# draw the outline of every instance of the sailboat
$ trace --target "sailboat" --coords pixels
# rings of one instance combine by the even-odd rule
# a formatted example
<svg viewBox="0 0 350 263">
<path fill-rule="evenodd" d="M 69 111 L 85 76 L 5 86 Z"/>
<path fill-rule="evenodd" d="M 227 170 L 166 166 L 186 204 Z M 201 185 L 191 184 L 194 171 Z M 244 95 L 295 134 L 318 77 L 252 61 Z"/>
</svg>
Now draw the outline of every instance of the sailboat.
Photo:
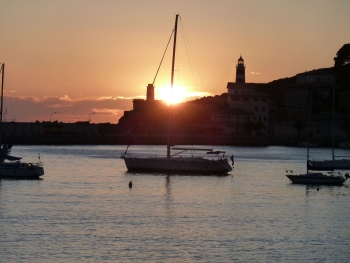
<svg viewBox="0 0 350 263">
<path fill-rule="evenodd" d="M 211 148 L 195 148 L 173 147 L 171 145 L 171 122 L 172 116 L 171 109 L 171 105 L 169 105 L 167 146 L 167 152 L 166 156 L 160 156 L 156 154 L 144 156 L 127 153 L 128 147 L 121 157 L 124 159 L 127 169 L 130 171 L 164 172 L 187 173 L 198 173 L 219 174 L 223 174 L 232 171 L 232 167 L 229 163 L 229 159 L 225 155 L 225 151 L 215 151 Z M 176 48 L 177 28 L 179 15 L 176 14 L 174 31 L 173 53 L 172 60 L 171 89 L 173 89 L 174 71 Z M 206 152 L 206 155 L 199 156 L 192 153 L 199 151 L 202 152 Z M 234 161 L 232 155 L 230 159 L 232 160 L 232 166 Z M 186 153 L 190 153 L 190 155 L 183 155 Z"/>
<path fill-rule="evenodd" d="M 303 174 L 293 174 L 293 171 L 288 171 L 287 169 L 287 173 L 286 176 L 291 180 L 293 184 L 308 184 L 329 185 L 341 185 L 349 178 L 349 174 L 345 174 L 345 176 L 343 176 L 339 171 L 338 173 L 332 172 L 328 172 L 327 174 L 320 172 L 311 172 L 307 171 L 307 173 Z"/>
<path fill-rule="evenodd" d="M 341 185 L 350 177 L 348 173 L 344 176 L 339 172 L 334 172 L 335 169 L 332 167 L 321 169 L 314 167 L 309 159 L 310 153 L 310 144 L 308 144 L 307 151 L 307 169 L 306 173 L 300 174 L 293 174 L 293 170 L 286 170 L 286 176 L 290 179 L 292 183 L 297 184 L 306 184 L 329 185 Z M 309 123 L 309 130 L 310 128 L 311 111 L 312 101 L 312 95 L 310 95 Z M 307 133 L 310 134 L 310 131 Z"/>
<path fill-rule="evenodd" d="M 40 156 L 38 162 L 28 163 L 19 161 L 23 158 L 9 155 L 12 148 L 12 144 L 1 144 L 1 137 L 0 139 L 0 178 L 19 179 L 36 179 L 45 174 L 44 173 L 43 165 L 40 160 Z M 2 131 L 3 100 L 4 80 L 4 75 L 5 65 L 3 62 L 1 65 L 2 79 L 1 94 L 0 117 L 0 127 Z"/>
<path fill-rule="evenodd" d="M 301 184 L 334 185 L 341 185 L 350 177 L 348 173 L 343 176 L 341 172 L 336 172 L 333 168 L 323 169 L 318 169 L 312 166 L 309 159 L 309 146 L 307 152 L 307 169 L 306 173 L 300 174 L 293 174 L 293 170 L 286 170 L 286 176 L 290 179 L 293 184 Z"/>
<path fill-rule="evenodd" d="M 334 138 L 335 134 L 334 129 L 335 125 L 334 120 L 335 99 L 334 90 L 334 86 L 333 89 L 333 111 L 332 132 L 332 159 L 324 160 L 309 160 L 308 163 L 308 168 L 311 170 L 325 171 L 332 170 L 350 170 L 350 159 L 335 159 L 334 146 Z"/>
</svg>

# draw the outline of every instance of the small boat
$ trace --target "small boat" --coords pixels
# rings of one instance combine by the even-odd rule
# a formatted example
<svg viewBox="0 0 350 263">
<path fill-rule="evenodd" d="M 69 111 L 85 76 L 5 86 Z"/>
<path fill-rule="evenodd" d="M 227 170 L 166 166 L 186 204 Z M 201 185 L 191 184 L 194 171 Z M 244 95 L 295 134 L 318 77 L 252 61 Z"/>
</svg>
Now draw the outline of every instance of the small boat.
<svg viewBox="0 0 350 263">
<path fill-rule="evenodd" d="M 9 155 L 10 151 L 11 151 L 12 145 L 4 144 L 0 149 L 0 178 L 15 179 L 37 179 L 41 176 L 44 175 L 44 171 L 43 166 L 40 160 L 40 156 L 38 161 L 34 163 L 26 163 L 20 161 L 22 158 Z"/>
<path fill-rule="evenodd" d="M 325 171 L 338 170 L 350 170 L 350 160 L 348 159 L 333 159 L 329 160 L 309 160 L 308 165 L 308 169 L 311 170 Z"/>
<path fill-rule="evenodd" d="M 341 185 L 349 178 L 350 178 L 349 174 L 345 174 L 345 176 L 343 176 L 339 171 L 338 173 L 332 172 L 322 173 L 324 172 L 311 172 L 307 171 L 307 173 L 303 174 L 293 174 L 293 171 L 287 170 L 286 172 L 286 176 L 291 180 L 293 184 L 307 184 L 328 185 Z"/>
<path fill-rule="evenodd" d="M 331 159 L 321 160 L 308 160 L 308 161 L 307 165 L 309 170 L 327 171 L 340 170 L 350 170 L 350 159 L 335 159 L 335 151 L 334 136 L 335 138 L 334 129 L 334 104 L 335 106 L 334 100 L 335 96 L 334 95 L 334 87 L 333 90 L 333 121 L 332 126 L 333 130 L 332 135 L 332 157 Z M 343 146 L 344 147 L 350 147 L 350 143 L 348 142 L 344 142 L 343 144 L 338 144 Z M 336 156 L 339 157 L 347 157 L 345 156 Z"/>
<path fill-rule="evenodd" d="M 286 170 L 286 176 L 290 179 L 292 183 L 297 184 L 306 184 L 329 185 L 342 185 L 349 177 L 349 173 L 344 176 L 339 172 L 338 173 L 334 172 L 334 166 L 330 166 L 324 165 L 324 167 L 316 166 L 314 161 L 309 160 L 310 152 L 310 148 L 311 146 L 308 142 L 307 147 L 307 163 L 306 167 L 307 169 L 306 173 L 302 174 L 293 174 L 293 170 Z M 310 99 L 309 122 L 309 128 L 310 126 L 311 113 L 312 99 L 312 93 Z M 334 162 L 334 152 L 333 153 L 333 158 L 332 162 Z M 318 161 L 327 163 L 329 161 Z M 334 146 L 332 150 L 334 151 Z M 326 171 L 328 172 L 321 172 Z"/>
<path fill-rule="evenodd" d="M 36 179 L 40 178 L 40 176 L 44 175 L 44 170 L 41 164 L 39 163 L 26 163 L 18 161 L 14 162 L 1 162 L 0 165 L 0 179 Z"/>
<path fill-rule="evenodd" d="M 165 172 L 188 173 L 200 173 L 221 174 L 232 171 L 232 168 L 228 161 L 230 161 L 225 156 L 225 152 L 221 151 L 213 151 L 213 149 L 189 148 L 180 148 L 172 147 L 171 140 L 171 130 L 172 108 L 169 104 L 168 109 L 169 113 L 168 122 L 167 149 L 167 154 L 163 156 L 153 155 L 148 155 L 144 156 L 138 155 L 134 155 L 127 153 L 129 145 L 124 153 L 121 157 L 125 162 L 126 166 L 129 171 Z M 175 20 L 175 26 L 173 31 L 174 35 L 173 54 L 172 61 L 171 90 L 173 87 L 176 46 L 177 27 L 179 15 L 177 13 Z M 207 152 L 205 156 L 200 156 L 188 155 L 182 156 L 181 154 L 192 152 L 197 152 L 199 151 L 203 151 Z M 233 154 L 231 158 L 233 166 Z M 170 152 L 172 151 L 177 151 L 174 153 Z"/>
<path fill-rule="evenodd" d="M 29 163 L 19 161 L 23 158 L 9 155 L 13 146 L 9 144 L 0 144 L 0 178 L 15 179 L 36 179 L 43 175 L 44 175 L 44 171 L 42 162 L 40 160 L 40 154 L 37 162 Z M 4 71 L 5 65 L 3 64 L 1 65 L 2 79 L 1 93 L 0 118 L 0 128 L 2 124 L 3 100 L 4 76 Z M 0 140 L 1 143 L 1 137 Z"/>
</svg>

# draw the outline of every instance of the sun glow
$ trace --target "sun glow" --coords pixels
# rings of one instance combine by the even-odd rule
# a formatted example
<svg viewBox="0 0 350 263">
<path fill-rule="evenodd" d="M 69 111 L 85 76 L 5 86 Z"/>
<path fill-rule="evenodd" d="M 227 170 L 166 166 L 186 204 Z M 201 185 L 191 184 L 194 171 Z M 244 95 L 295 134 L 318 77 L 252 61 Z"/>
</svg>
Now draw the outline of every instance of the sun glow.
<svg viewBox="0 0 350 263">
<path fill-rule="evenodd" d="M 163 100 L 164 101 L 168 104 L 176 104 L 182 102 L 184 102 L 186 97 L 189 97 L 189 95 L 187 91 L 187 88 L 175 85 L 172 90 L 170 87 L 159 87 L 156 92 L 157 96 L 156 94 L 157 99 Z"/>
</svg>

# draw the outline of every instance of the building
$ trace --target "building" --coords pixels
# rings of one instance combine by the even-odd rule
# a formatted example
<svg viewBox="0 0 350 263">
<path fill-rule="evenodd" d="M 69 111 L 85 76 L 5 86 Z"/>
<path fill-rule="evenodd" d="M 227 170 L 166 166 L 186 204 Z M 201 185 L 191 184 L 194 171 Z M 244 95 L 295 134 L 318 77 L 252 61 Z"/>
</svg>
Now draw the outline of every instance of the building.
<svg viewBox="0 0 350 263">
<path fill-rule="evenodd" d="M 335 76 L 331 67 L 326 69 L 320 69 L 306 72 L 302 73 L 296 75 L 296 83 L 288 86 L 285 91 L 284 96 L 284 106 L 288 108 L 305 109 L 309 109 L 310 105 L 309 93 L 315 93 L 324 98 L 330 94 L 335 85 Z"/>
<path fill-rule="evenodd" d="M 232 133 L 249 132 L 266 134 L 268 131 L 269 103 L 269 97 L 270 96 L 257 91 L 263 90 L 266 84 L 250 83 L 245 83 L 245 67 L 243 58 L 240 56 L 236 69 L 236 82 L 228 82 L 227 86 L 228 92 L 228 101 L 229 109 L 226 113 L 226 117 L 220 116 L 220 119 L 223 118 L 231 121 L 227 123 L 228 127 L 223 128 L 227 131 Z M 217 113 L 213 113 L 214 123 L 216 118 L 219 114 Z"/>
<path fill-rule="evenodd" d="M 207 123 L 204 128 L 205 132 L 213 134 L 218 133 L 232 134 L 245 133 L 248 127 L 249 120 L 251 117 L 251 113 L 240 109 L 233 109 L 228 108 L 224 109 L 219 109 L 212 112 L 211 117 L 210 123 Z"/>
</svg>

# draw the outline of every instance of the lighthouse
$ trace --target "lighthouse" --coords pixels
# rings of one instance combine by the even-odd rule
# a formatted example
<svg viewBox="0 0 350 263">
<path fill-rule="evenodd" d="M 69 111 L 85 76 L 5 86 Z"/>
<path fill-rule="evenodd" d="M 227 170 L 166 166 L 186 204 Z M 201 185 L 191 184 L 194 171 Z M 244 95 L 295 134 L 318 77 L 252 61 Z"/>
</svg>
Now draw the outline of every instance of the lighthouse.
<svg viewBox="0 0 350 263">
<path fill-rule="evenodd" d="M 236 68 L 236 83 L 245 83 L 245 68 L 244 61 L 241 55 L 240 58 L 239 57 L 238 62 Z"/>
</svg>

